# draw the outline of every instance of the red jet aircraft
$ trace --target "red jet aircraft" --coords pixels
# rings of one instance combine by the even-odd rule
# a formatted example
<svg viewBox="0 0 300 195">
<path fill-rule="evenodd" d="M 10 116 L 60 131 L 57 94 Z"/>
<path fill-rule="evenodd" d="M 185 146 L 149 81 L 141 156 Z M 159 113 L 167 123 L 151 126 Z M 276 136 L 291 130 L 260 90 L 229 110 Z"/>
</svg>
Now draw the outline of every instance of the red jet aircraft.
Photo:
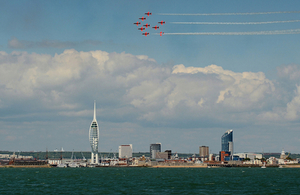
<svg viewBox="0 0 300 195">
<path fill-rule="evenodd" d="M 137 29 L 140 30 L 142 31 L 146 29 L 143 27 Z"/>
<path fill-rule="evenodd" d="M 160 32 L 160 36 L 162 36 L 164 33 L 165 32 Z"/>
<path fill-rule="evenodd" d="M 157 26 L 151 28 L 155 28 L 155 30 L 159 29 L 159 26 L 155 25 Z"/>
<path fill-rule="evenodd" d="M 147 32 L 141 34 L 144 35 L 146 36 L 150 34 Z"/>
<path fill-rule="evenodd" d="M 165 21 L 160 21 L 162 22 L 157 22 L 160 23 L 161 25 L 165 24 Z"/>
<path fill-rule="evenodd" d="M 148 16 L 151 15 L 152 15 L 152 13 L 148 12 L 144 14 Z"/>
<path fill-rule="evenodd" d="M 137 26 L 142 23 L 138 22 L 135 22 L 137 23 L 133 23 L 136 24 Z"/>
<path fill-rule="evenodd" d="M 147 28 L 151 25 L 147 23 L 146 25 L 142 25 L 145 26 Z"/>
<path fill-rule="evenodd" d="M 141 18 L 138 19 L 141 19 L 143 21 L 147 19 L 144 17 Z"/>
</svg>

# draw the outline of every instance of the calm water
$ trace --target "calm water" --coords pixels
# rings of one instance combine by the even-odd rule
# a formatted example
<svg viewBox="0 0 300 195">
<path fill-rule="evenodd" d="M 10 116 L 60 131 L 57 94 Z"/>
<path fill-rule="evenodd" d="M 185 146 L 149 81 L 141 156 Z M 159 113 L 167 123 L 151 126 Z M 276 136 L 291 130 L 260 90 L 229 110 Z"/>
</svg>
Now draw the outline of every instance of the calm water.
<svg viewBox="0 0 300 195">
<path fill-rule="evenodd" d="M 264 169 L 258 168 L 212 168 L 210 169 L 200 168 L 106 168 L 10 168 L 0 168 L 0 194 L 99 194 L 300 194 L 300 169 L 290 169 L 268 168 Z"/>
</svg>

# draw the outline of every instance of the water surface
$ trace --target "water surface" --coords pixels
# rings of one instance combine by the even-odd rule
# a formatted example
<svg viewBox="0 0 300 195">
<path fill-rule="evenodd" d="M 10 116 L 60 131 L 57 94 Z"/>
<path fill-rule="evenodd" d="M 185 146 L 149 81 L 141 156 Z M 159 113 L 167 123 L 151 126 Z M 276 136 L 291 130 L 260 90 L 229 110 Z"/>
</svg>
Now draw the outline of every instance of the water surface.
<svg viewBox="0 0 300 195">
<path fill-rule="evenodd" d="M 0 168 L 0 194 L 99 194 L 196 194 L 300 194 L 300 169 L 274 168 L 260 169 L 262 168 L 213 168 L 209 169 L 205 168 Z"/>
</svg>

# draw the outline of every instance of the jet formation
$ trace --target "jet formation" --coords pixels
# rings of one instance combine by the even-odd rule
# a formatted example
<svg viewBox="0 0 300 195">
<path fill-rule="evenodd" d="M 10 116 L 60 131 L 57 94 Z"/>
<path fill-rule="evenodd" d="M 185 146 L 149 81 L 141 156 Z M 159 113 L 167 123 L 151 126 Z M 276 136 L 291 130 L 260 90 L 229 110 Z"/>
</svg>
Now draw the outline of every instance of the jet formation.
<svg viewBox="0 0 300 195">
<path fill-rule="evenodd" d="M 138 28 L 138 30 L 143 31 L 147 28 L 150 27 L 150 24 L 146 23 L 148 24 L 142 25 L 141 22 L 137 21 L 139 22 L 133 23 L 134 24 L 138 26 L 141 25 L 141 28 Z M 150 12 L 145 13 L 143 14 L 149 17 L 149 16 L 153 14 Z M 139 20 L 144 21 L 147 19 L 147 18 L 143 16 L 144 17 L 139 18 Z M 150 34 L 149 32 L 143 32 L 142 35 L 146 36 Z M 165 21 L 161 21 L 157 23 L 160 24 L 162 25 L 165 24 Z M 155 25 L 155 26 L 151 28 L 154 28 L 155 30 L 159 29 L 159 26 Z M 164 33 L 165 32 L 160 32 L 159 34 L 161 37 Z"/>
</svg>

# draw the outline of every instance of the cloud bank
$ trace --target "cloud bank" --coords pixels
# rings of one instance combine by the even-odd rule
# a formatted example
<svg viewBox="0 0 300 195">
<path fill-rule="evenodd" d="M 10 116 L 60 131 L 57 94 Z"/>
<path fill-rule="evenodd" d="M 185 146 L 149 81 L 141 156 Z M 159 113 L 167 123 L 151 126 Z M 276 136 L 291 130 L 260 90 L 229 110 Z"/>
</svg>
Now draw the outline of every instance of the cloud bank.
<svg viewBox="0 0 300 195">
<path fill-rule="evenodd" d="M 288 120 L 299 120 L 299 93 L 298 79 L 299 67 L 295 65 L 286 66 L 278 68 L 279 81 L 272 81 L 266 78 L 264 73 L 245 72 L 239 73 L 224 69 L 216 65 L 210 65 L 202 68 L 196 67 L 187 67 L 181 64 L 170 67 L 162 67 L 153 59 L 143 56 L 136 56 L 124 53 L 109 53 L 102 51 L 79 52 L 75 50 L 66 50 L 62 53 L 52 56 L 48 55 L 22 52 L 0 53 L 1 94 L 0 98 L 2 107 L 9 107 L 19 101 L 31 101 L 40 104 L 42 110 L 57 110 L 66 115 L 70 112 L 74 112 L 85 114 L 84 110 L 91 108 L 85 106 L 94 99 L 100 102 L 100 106 L 106 113 L 123 117 L 132 114 L 129 121 L 147 121 L 169 125 L 185 120 L 196 122 L 203 117 L 213 119 L 230 121 L 231 117 L 234 123 L 236 119 L 242 120 L 246 115 L 248 120 L 262 120 L 257 115 L 277 115 Z M 291 87 L 290 91 L 284 90 L 284 80 Z M 34 112 L 32 108 L 25 109 Z M 2 112 L 2 116 L 7 115 Z"/>
<path fill-rule="evenodd" d="M 71 49 L 60 54 L 50 55 L 22 52 L 0 53 L 0 120 L 3 125 L 0 133 L 8 140 L 16 139 L 12 132 L 16 131 L 11 123 L 16 120 L 24 123 L 37 124 L 49 121 L 54 122 L 87 120 L 91 119 L 93 99 L 97 101 L 98 112 L 97 116 L 102 125 L 124 123 L 129 124 L 130 128 L 138 128 L 135 132 L 148 128 L 193 129 L 197 128 L 208 129 L 217 128 L 226 129 L 234 127 L 238 128 L 249 127 L 253 125 L 280 124 L 298 123 L 300 118 L 300 81 L 299 77 L 300 67 L 296 65 L 283 66 L 278 68 L 278 79 L 273 81 L 266 78 L 265 74 L 261 72 L 236 72 L 229 70 L 224 70 L 221 66 L 211 65 L 204 67 L 190 67 L 180 64 L 170 67 L 163 67 L 153 59 L 143 55 L 138 56 L 125 53 L 108 53 L 104 51 L 97 51 L 81 52 Z"/>
</svg>

